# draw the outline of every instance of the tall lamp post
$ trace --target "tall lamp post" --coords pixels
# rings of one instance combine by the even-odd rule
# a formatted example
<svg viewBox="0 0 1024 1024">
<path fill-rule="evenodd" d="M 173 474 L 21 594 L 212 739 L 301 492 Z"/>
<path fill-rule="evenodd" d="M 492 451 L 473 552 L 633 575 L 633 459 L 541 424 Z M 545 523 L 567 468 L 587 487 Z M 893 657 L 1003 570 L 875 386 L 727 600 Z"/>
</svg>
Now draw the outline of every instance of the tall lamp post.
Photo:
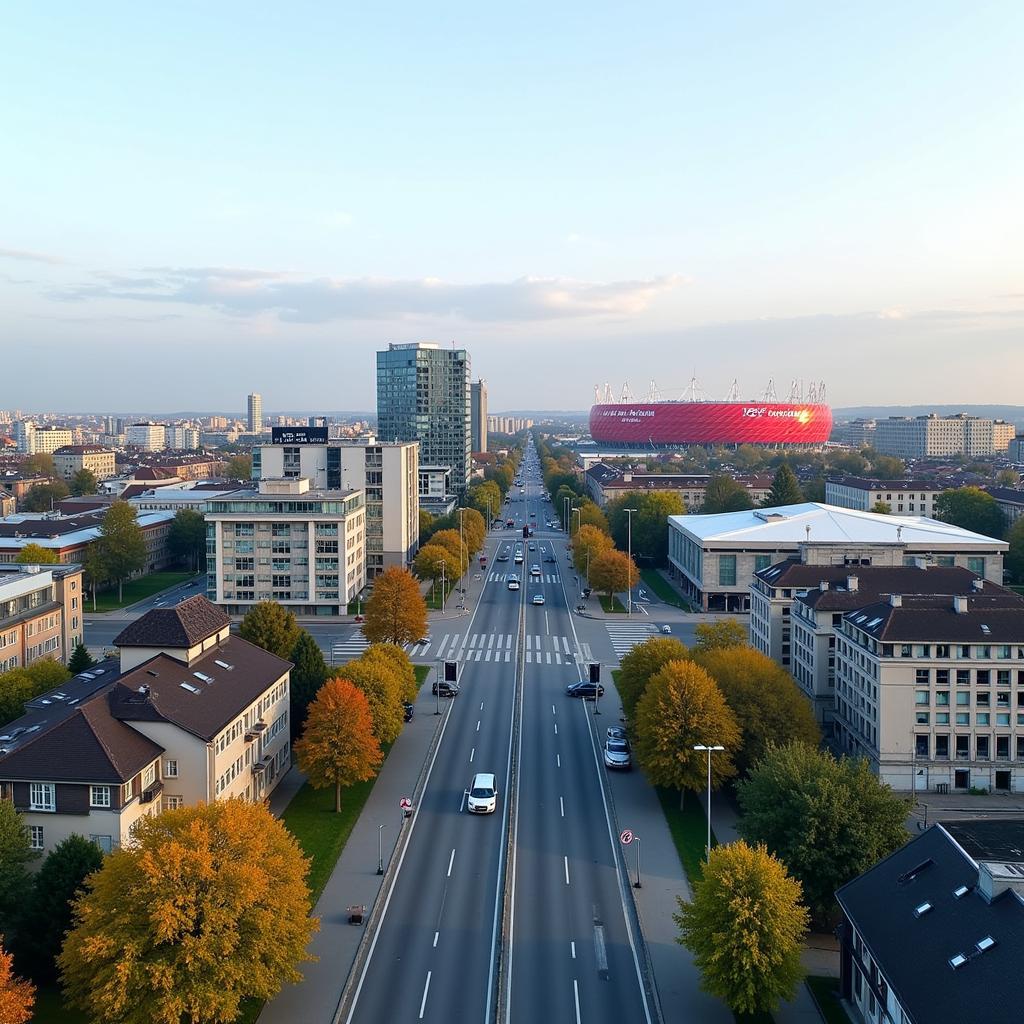
<svg viewBox="0 0 1024 1024">
<path fill-rule="evenodd" d="M 709 859 L 710 855 L 711 829 L 711 754 L 715 751 L 723 751 L 725 748 L 721 745 L 704 745 L 702 744 L 693 746 L 694 751 L 704 751 L 707 755 L 707 830 L 706 863 Z"/>
<path fill-rule="evenodd" d="M 578 539 L 579 530 L 581 523 L 581 509 L 577 508 L 572 508 L 572 515 L 578 517 L 576 520 L 576 535 Z"/>
<path fill-rule="evenodd" d="M 632 562 L 631 553 L 631 516 L 638 511 L 633 508 L 626 508 L 622 510 L 627 514 L 627 551 L 629 562 L 627 569 L 627 617 L 631 617 L 631 592 L 632 588 L 631 573 Z"/>
<path fill-rule="evenodd" d="M 377 875 L 383 875 L 384 871 L 383 867 L 382 846 L 382 831 L 385 826 L 384 824 L 378 824 L 378 860 Z"/>
<path fill-rule="evenodd" d="M 446 561 L 442 558 L 439 562 L 441 568 L 442 582 L 441 612 L 444 611 L 446 595 L 446 578 L 445 574 L 446 568 Z"/>
<path fill-rule="evenodd" d="M 571 529 L 569 509 L 569 498 L 567 495 L 563 497 L 563 527 L 566 531 L 566 532 L 571 534 Z"/>
<path fill-rule="evenodd" d="M 460 609 L 465 610 L 465 575 L 467 567 L 463 562 L 465 554 L 463 535 L 463 518 L 465 509 L 460 506 L 459 511 L 460 535 L 460 580 Z"/>
</svg>

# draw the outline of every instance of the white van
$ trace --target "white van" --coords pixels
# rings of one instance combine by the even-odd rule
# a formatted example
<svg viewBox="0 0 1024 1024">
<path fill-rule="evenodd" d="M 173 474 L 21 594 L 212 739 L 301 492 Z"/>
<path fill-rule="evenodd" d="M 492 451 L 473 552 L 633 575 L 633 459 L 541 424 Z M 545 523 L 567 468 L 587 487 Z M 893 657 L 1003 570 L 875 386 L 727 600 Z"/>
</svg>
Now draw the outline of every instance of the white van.
<svg viewBox="0 0 1024 1024">
<path fill-rule="evenodd" d="M 493 813 L 496 809 L 497 792 L 495 774 L 479 773 L 474 776 L 467 797 L 467 810 L 471 813 Z"/>
</svg>

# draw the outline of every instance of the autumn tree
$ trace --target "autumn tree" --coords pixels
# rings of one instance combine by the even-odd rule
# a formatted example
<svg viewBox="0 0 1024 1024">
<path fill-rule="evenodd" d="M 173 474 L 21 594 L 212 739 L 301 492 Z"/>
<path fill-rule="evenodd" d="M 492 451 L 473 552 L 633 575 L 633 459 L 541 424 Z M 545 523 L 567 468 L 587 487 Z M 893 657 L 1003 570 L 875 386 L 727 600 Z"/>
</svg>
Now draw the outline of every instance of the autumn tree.
<svg viewBox="0 0 1024 1024">
<path fill-rule="evenodd" d="M 446 549 L 451 556 L 447 566 L 447 576 L 452 579 L 456 579 L 462 576 L 468 565 L 469 554 L 467 547 L 460 536 L 457 528 L 455 529 L 442 529 L 431 536 L 431 544 L 440 546 Z"/>
<path fill-rule="evenodd" d="M 67 666 L 69 671 L 74 675 L 87 670 L 95 664 L 95 660 L 91 655 L 83 642 L 79 641 L 75 646 L 69 659 Z"/>
<path fill-rule="evenodd" d="M 46 857 L 33 879 L 28 916 L 32 927 L 22 929 L 17 946 L 18 961 L 37 982 L 53 985 L 57 977 L 56 958 L 60 952 L 64 937 L 72 922 L 72 903 L 84 889 L 86 878 L 103 865 L 103 855 L 97 844 L 75 833 L 56 845 Z"/>
<path fill-rule="evenodd" d="M 1002 538 L 1005 528 L 1005 516 L 995 499 L 991 495 L 977 487 L 963 487 L 944 491 L 936 497 L 933 506 L 935 518 L 986 537 Z"/>
<path fill-rule="evenodd" d="M 601 553 L 590 561 L 590 585 L 610 598 L 617 592 L 624 592 L 636 585 L 639 580 L 639 574 L 635 564 L 624 551 L 610 550 Z"/>
<path fill-rule="evenodd" d="M 679 790 L 681 801 L 686 789 L 697 791 L 706 787 L 706 760 L 704 754 L 693 749 L 696 744 L 722 745 L 725 749 L 712 756 L 712 787 L 716 788 L 736 773 L 733 757 L 740 740 L 740 729 L 719 688 L 703 668 L 691 661 L 674 661 L 667 664 L 650 679 L 637 705 L 635 719 L 636 753 L 639 762 L 652 784 Z"/>
<path fill-rule="evenodd" d="M 252 455 L 239 454 L 231 457 L 227 460 L 224 470 L 224 475 L 227 479 L 236 480 L 249 481 L 252 477 Z"/>
<path fill-rule="evenodd" d="M 794 472 L 787 463 L 783 462 L 779 467 L 774 475 L 770 491 L 763 503 L 763 507 L 776 507 L 799 504 L 805 500 Z"/>
<path fill-rule="evenodd" d="M 418 524 L 418 534 L 420 545 L 425 544 L 433 532 L 432 527 L 435 521 L 435 517 L 428 511 L 422 509 L 419 511 Z"/>
<path fill-rule="evenodd" d="M 455 578 L 453 572 L 456 566 L 452 564 L 453 556 L 447 548 L 439 544 L 427 543 L 417 551 L 413 564 L 413 570 L 418 578 L 422 580 L 428 580 L 433 584 L 440 580 L 445 580 Z"/>
<path fill-rule="evenodd" d="M 746 645 L 700 649 L 699 641 L 694 651 L 694 659 L 705 668 L 718 685 L 741 729 L 741 743 L 734 756 L 741 775 L 762 758 L 770 745 L 797 741 L 816 746 L 820 743 L 821 734 L 810 703 L 799 690 L 791 675 L 771 658 Z"/>
<path fill-rule="evenodd" d="M 670 662 L 687 660 L 690 656 L 686 647 L 676 637 L 654 636 L 632 648 L 622 659 L 620 668 L 616 677 L 616 687 L 620 697 L 627 722 L 632 722 L 636 707 L 650 679 Z"/>
<path fill-rule="evenodd" d="M 243 618 L 239 628 L 239 635 L 244 639 L 285 660 L 289 660 L 300 637 L 301 630 L 291 610 L 274 601 L 263 601 L 254 605 Z"/>
<path fill-rule="evenodd" d="M 804 973 L 801 964 L 802 941 L 807 930 L 808 914 L 801 902 L 801 883 L 789 875 L 783 862 L 770 854 L 764 845 L 753 847 L 742 841 L 712 849 L 701 879 L 694 882 L 691 903 L 677 897 L 679 912 L 673 916 L 681 931 L 677 941 L 691 951 L 702 976 L 702 989 L 723 1000 L 737 1015 L 773 1011 L 781 1000 L 791 1000 Z"/>
<path fill-rule="evenodd" d="M 474 508 L 463 508 L 461 512 L 462 526 L 462 537 L 469 555 L 473 555 L 483 547 L 486 539 L 486 527 L 483 516 Z"/>
<path fill-rule="evenodd" d="M 702 653 L 723 648 L 738 647 L 746 647 L 748 643 L 748 632 L 736 619 L 725 619 L 715 622 L 709 622 L 699 623 L 695 628 L 696 643 L 693 651 Z"/>
<path fill-rule="evenodd" d="M 414 702 L 418 691 L 415 669 L 411 660 L 402 647 L 391 643 L 379 643 L 371 646 L 363 653 L 360 660 L 371 662 L 379 661 L 390 666 L 398 678 L 400 699 Z"/>
<path fill-rule="evenodd" d="M 318 644 L 309 632 L 300 628 L 298 638 L 290 656 L 293 666 L 290 675 L 290 719 L 293 738 L 299 735 L 310 704 L 329 675 L 328 667 Z"/>
<path fill-rule="evenodd" d="M 94 473 L 88 469 L 84 468 L 77 471 L 73 476 L 70 482 L 70 491 L 72 495 L 77 496 L 93 495 L 97 493 L 98 487 L 98 480 Z"/>
<path fill-rule="evenodd" d="M 206 525 L 204 515 L 192 509 L 182 508 L 177 511 L 168 531 L 168 543 L 170 550 L 179 561 L 187 564 L 194 572 L 205 567 L 206 537 Z"/>
<path fill-rule="evenodd" d="M 35 512 L 49 512 L 62 500 L 68 496 L 70 492 L 66 483 L 60 479 L 48 483 L 35 485 L 30 488 L 21 503 L 21 507 L 24 511 Z"/>
<path fill-rule="evenodd" d="M 32 1020 L 35 997 L 35 988 L 31 982 L 23 980 L 13 974 L 12 956 L 0 945 L 0 1024 L 24 1024 Z"/>
<path fill-rule="evenodd" d="M 59 564 L 60 560 L 57 552 L 35 543 L 29 543 L 20 550 L 14 561 L 19 564 L 34 564 L 38 565 Z"/>
<path fill-rule="evenodd" d="M 502 492 L 498 484 L 492 480 L 486 478 L 483 483 L 478 484 L 468 490 L 467 495 L 467 503 L 485 516 L 490 513 L 492 519 L 500 512 L 503 499 Z"/>
<path fill-rule="evenodd" d="M 905 843 L 907 803 L 878 779 L 864 759 L 836 759 L 832 754 L 799 742 L 770 749 L 752 769 L 747 779 L 736 784 L 741 814 L 738 829 L 742 837 L 753 844 L 764 843 L 803 885 L 805 901 L 818 925 L 827 925 L 835 914 L 835 891 Z"/>
<path fill-rule="evenodd" d="M 396 566 L 391 566 L 375 579 L 373 592 L 366 604 L 363 632 L 370 643 L 384 642 L 402 644 L 414 642 L 427 632 L 427 614 L 426 605 L 416 579 L 406 570 Z"/>
<path fill-rule="evenodd" d="M 579 573 L 585 573 L 598 555 L 613 549 L 614 544 L 610 536 L 599 528 L 589 524 L 585 524 L 578 529 L 573 540 L 573 557 L 574 565 Z"/>
<path fill-rule="evenodd" d="M 145 568 L 147 553 L 146 542 L 141 528 L 138 523 L 136 509 L 126 501 L 117 500 L 106 511 L 95 542 L 108 579 L 117 582 L 119 603 L 123 598 L 123 581 L 135 573 Z"/>
<path fill-rule="evenodd" d="M 703 514 L 714 514 L 741 511 L 752 509 L 754 504 L 746 487 L 727 474 L 719 473 L 710 476 L 706 486 L 704 504 L 699 511 Z"/>
<path fill-rule="evenodd" d="M 189 806 L 138 819 L 131 843 L 117 848 L 87 880 L 85 893 L 73 904 L 73 924 L 58 960 L 66 999 L 96 1020 L 115 1020 L 124 1024 L 180 1024 L 184 1020 L 222 1023 L 236 1020 L 244 998 L 269 999 L 286 983 L 302 980 L 297 965 L 309 957 L 305 949 L 319 922 L 310 917 L 310 895 L 306 880 L 309 864 L 291 833 L 262 804 L 233 799 Z"/>
<path fill-rule="evenodd" d="M 382 745 L 389 745 L 395 741 L 402 730 L 404 719 L 402 704 L 403 694 L 403 682 L 396 665 L 386 658 L 372 655 L 360 657 L 335 670 L 334 674 L 351 682 L 364 694 L 370 712 L 373 734 Z"/>
<path fill-rule="evenodd" d="M 347 679 L 333 678 L 326 682 L 311 705 L 302 737 L 294 746 L 299 766 L 315 788 L 335 787 L 335 812 L 341 812 L 341 792 L 343 787 L 372 778 L 380 767 L 383 757 L 378 740 L 374 734 L 369 707 L 365 695 Z"/>
<path fill-rule="evenodd" d="M 575 505 L 580 515 L 574 515 L 576 534 L 583 526 L 590 526 L 599 530 L 603 533 L 609 534 L 609 526 L 607 517 L 600 507 L 588 497 Z"/>
</svg>

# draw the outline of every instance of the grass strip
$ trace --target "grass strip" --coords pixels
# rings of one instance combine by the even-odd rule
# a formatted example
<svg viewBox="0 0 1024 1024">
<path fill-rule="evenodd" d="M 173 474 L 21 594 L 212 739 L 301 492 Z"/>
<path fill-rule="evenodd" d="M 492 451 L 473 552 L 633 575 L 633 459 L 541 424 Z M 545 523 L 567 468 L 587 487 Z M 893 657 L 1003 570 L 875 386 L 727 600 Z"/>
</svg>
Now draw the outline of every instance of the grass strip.
<svg viewBox="0 0 1024 1024">
<path fill-rule="evenodd" d="M 605 595 L 600 595 L 599 598 L 602 609 L 607 613 L 626 613 L 626 608 L 618 597 L 614 595 L 610 598 Z"/>
<path fill-rule="evenodd" d="M 118 601 L 116 587 L 98 592 L 95 609 L 96 613 L 118 610 L 178 585 L 194 577 L 194 574 L 187 572 L 157 572 L 124 582 L 122 600 Z M 93 611 L 91 597 L 85 600 L 86 613 Z M 197 587 L 196 593 L 204 592 L 202 587 Z M 196 579 L 204 580 L 203 576 Z"/>
<path fill-rule="evenodd" d="M 696 794 L 687 793 L 684 808 L 679 807 L 679 791 L 658 786 L 657 791 L 668 826 L 685 872 L 691 884 L 702 879 L 702 867 L 707 835 L 707 818 Z M 712 847 L 719 845 L 712 830 L 711 841 Z"/>
<path fill-rule="evenodd" d="M 839 984 L 839 979 L 831 976 L 816 976 L 810 975 L 804 980 L 810 991 L 827 1024 L 850 1024 L 850 1019 L 840 1001 Z"/>
<path fill-rule="evenodd" d="M 639 570 L 643 581 L 663 602 L 684 610 L 691 610 L 691 606 L 656 569 L 647 568 Z"/>
</svg>

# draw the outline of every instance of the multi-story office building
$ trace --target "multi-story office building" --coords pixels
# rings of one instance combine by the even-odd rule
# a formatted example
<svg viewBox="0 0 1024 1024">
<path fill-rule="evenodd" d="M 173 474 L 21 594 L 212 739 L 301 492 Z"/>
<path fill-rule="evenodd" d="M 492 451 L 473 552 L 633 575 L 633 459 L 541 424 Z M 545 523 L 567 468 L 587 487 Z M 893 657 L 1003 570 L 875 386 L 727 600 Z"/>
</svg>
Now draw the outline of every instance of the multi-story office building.
<svg viewBox="0 0 1024 1024">
<path fill-rule="evenodd" d="M 470 357 L 465 349 L 446 349 L 434 343 L 390 344 L 388 350 L 377 352 L 377 398 L 378 434 L 387 441 L 420 441 L 420 463 L 446 466 L 451 469 L 451 483 L 454 490 L 462 494 L 468 486 L 471 469 L 471 418 Z"/>
<path fill-rule="evenodd" d="M 892 513 L 932 517 L 935 498 L 948 488 L 942 484 L 921 480 L 874 480 L 856 477 L 827 478 L 825 485 L 825 502 L 839 507 L 870 511 L 880 502 L 889 505 Z"/>
<path fill-rule="evenodd" d="M 115 639 L 121 659 L 108 659 L 26 704 L 26 714 L 6 727 L 0 746 L 0 791 L 20 810 L 34 849 L 47 852 L 73 832 L 89 837 L 107 852 L 130 841 L 133 825 L 142 817 L 178 807 L 235 798 L 253 802 L 266 800 L 290 765 L 289 716 L 290 663 L 230 633 L 230 618 L 200 595 L 171 608 L 154 609 L 130 625 Z"/>
<path fill-rule="evenodd" d="M 452 493 L 449 484 L 451 469 L 445 466 L 432 466 L 420 464 L 418 474 L 418 498 L 420 508 L 436 517 L 447 515 L 457 506 L 457 497 Z"/>
<path fill-rule="evenodd" d="M 167 426 L 165 430 L 165 441 L 167 449 L 182 450 L 195 450 L 199 448 L 200 438 L 200 431 L 194 427 L 177 426 Z"/>
<path fill-rule="evenodd" d="M 365 491 L 366 576 L 370 580 L 391 566 L 407 567 L 415 556 L 419 535 L 418 446 L 416 442 L 382 442 L 371 436 L 358 439 L 328 439 L 326 426 L 305 428 L 272 428 L 273 444 L 253 447 L 253 478 L 308 478 L 313 489 Z"/>
<path fill-rule="evenodd" d="M 127 425 L 125 432 L 126 444 L 147 451 L 156 451 L 163 450 L 166 446 L 166 425 L 153 422 L 138 422 Z"/>
<path fill-rule="evenodd" d="M 72 445 L 59 448 L 53 453 L 54 461 L 58 474 L 65 480 L 70 481 L 76 473 L 84 469 L 93 473 L 97 480 L 107 479 L 116 475 L 115 454 L 113 450 L 97 444 Z"/>
<path fill-rule="evenodd" d="M 206 516 L 207 534 L 208 597 L 231 614 L 244 614 L 259 601 L 274 600 L 300 615 L 340 615 L 365 586 L 365 511 L 363 490 L 312 490 L 307 478 L 261 479 L 256 489 L 209 500 Z"/>
<path fill-rule="evenodd" d="M 45 658 L 66 662 L 74 648 L 83 638 L 82 581 L 82 566 L 75 564 L 56 566 L 34 566 L 2 564 L 0 568 L 0 673 L 26 666 Z"/>
<path fill-rule="evenodd" d="M 495 433 L 514 434 L 530 429 L 534 425 L 534 421 L 528 418 L 493 415 L 488 415 L 487 420 L 488 430 Z"/>
<path fill-rule="evenodd" d="M 257 434 L 261 432 L 263 425 L 262 396 L 256 392 L 248 395 L 247 403 L 248 421 L 248 432 Z"/>
<path fill-rule="evenodd" d="M 487 452 L 487 426 L 488 422 L 487 407 L 487 386 L 486 381 L 482 379 L 471 384 L 471 446 L 474 453 Z"/>
<path fill-rule="evenodd" d="M 851 421 L 838 422 L 834 424 L 830 440 L 858 450 L 867 447 L 873 446 L 876 427 L 876 420 L 859 418 Z"/>
<path fill-rule="evenodd" d="M 931 414 L 917 417 L 892 417 L 878 420 L 874 440 L 874 447 L 878 452 L 906 459 L 939 458 L 961 454 L 971 457 L 986 456 L 1007 449 L 1015 434 L 1014 426 L 1003 421 L 961 414 L 946 417 Z"/>
<path fill-rule="evenodd" d="M 1007 452 L 1008 458 L 1017 465 L 1024 464 L 1024 436 L 1018 436 L 1011 440 L 1008 445 Z"/>
<path fill-rule="evenodd" d="M 883 782 L 903 791 L 983 789 L 987 791 L 1024 792 L 1024 598 L 1000 587 L 997 592 L 949 596 L 898 595 L 843 615 L 835 646 L 835 744 L 848 754 L 866 757 Z"/>
<path fill-rule="evenodd" d="M 58 448 L 74 444 L 74 431 L 65 427 L 49 426 L 41 427 L 30 421 L 18 421 L 15 425 L 14 435 L 18 451 L 29 455 L 54 453 Z"/>
</svg>

